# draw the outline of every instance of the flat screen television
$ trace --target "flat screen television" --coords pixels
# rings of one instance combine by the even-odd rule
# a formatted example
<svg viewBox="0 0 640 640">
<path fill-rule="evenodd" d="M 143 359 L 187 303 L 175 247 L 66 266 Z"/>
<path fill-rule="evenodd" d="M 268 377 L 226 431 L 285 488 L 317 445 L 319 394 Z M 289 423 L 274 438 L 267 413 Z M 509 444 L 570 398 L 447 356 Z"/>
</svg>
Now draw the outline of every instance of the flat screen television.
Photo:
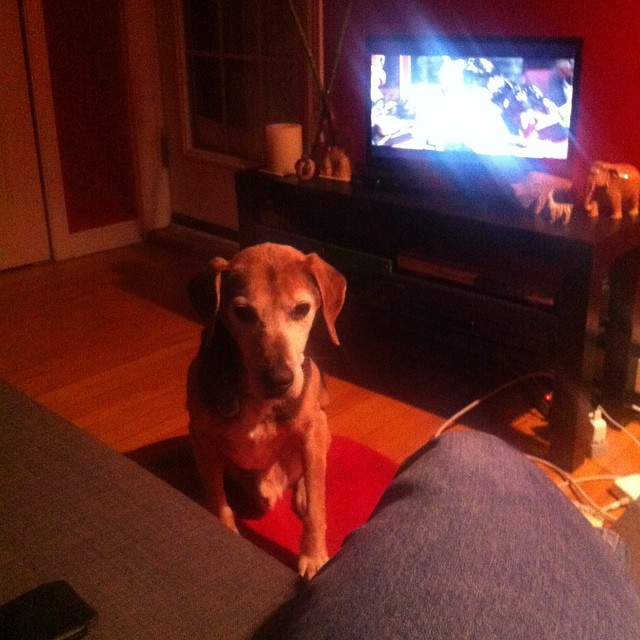
<svg viewBox="0 0 640 640">
<path fill-rule="evenodd" d="M 370 63 L 370 74 L 364 84 L 369 93 L 366 133 L 367 167 L 394 180 L 423 181 L 427 184 L 461 182 L 470 185 L 479 180 L 487 184 L 500 184 L 519 179 L 529 171 L 540 170 L 559 175 L 570 175 L 572 158 L 575 150 L 582 42 L 580 38 L 460 37 L 430 35 L 422 37 L 373 36 L 368 38 L 366 64 Z"/>
</svg>

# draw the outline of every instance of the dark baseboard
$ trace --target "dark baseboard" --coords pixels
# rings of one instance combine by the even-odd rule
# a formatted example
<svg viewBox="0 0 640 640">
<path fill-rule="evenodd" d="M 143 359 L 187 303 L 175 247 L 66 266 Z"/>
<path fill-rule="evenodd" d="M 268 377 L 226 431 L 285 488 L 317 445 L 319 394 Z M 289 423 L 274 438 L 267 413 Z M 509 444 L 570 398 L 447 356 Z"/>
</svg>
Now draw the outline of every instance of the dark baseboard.
<svg viewBox="0 0 640 640">
<path fill-rule="evenodd" d="M 149 232 L 147 236 L 147 240 L 157 245 L 164 245 L 180 249 L 192 257 L 205 263 L 216 256 L 223 257 L 228 259 L 238 252 L 240 247 L 237 240 L 229 239 L 208 231 L 204 231 L 174 221 L 167 227 Z"/>
<path fill-rule="evenodd" d="M 186 227 L 207 234 L 235 242 L 239 242 L 239 232 L 213 223 L 197 219 L 183 214 L 172 213 L 172 223 Z"/>
</svg>

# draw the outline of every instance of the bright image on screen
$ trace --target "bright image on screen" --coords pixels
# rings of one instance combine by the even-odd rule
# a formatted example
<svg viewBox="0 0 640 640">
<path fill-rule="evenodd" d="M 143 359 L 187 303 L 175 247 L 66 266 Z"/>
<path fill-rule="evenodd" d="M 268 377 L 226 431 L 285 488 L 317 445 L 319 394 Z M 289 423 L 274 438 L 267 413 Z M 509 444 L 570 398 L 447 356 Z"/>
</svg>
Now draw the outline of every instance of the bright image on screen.
<svg viewBox="0 0 640 640">
<path fill-rule="evenodd" d="M 567 158 L 569 129 L 571 118 L 574 61 L 570 59 L 535 59 L 515 57 L 473 57 L 457 58 L 444 55 L 395 55 L 373 54 L 371 60 L 371 146 L 423 151 L 465 151 L 482 155 L 561 159 Z"/>
</svg>

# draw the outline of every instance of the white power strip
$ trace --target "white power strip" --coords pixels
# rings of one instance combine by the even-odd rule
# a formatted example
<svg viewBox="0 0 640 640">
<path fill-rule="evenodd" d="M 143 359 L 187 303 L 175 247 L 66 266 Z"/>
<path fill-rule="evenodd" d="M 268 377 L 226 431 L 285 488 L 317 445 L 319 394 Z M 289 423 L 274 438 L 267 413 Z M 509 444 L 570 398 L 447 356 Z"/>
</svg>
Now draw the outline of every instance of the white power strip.
<svg viewBox="0 0 640 640">
<path fill-rule="evenodd" d="M 640 496 L 640 473 L 636 473 L 618 478 L 615 480 L 614 484 L 611 488 L 611 493 L 618 499 L 627 497 L 632 501 L 637 500 Z"/>
</svg>

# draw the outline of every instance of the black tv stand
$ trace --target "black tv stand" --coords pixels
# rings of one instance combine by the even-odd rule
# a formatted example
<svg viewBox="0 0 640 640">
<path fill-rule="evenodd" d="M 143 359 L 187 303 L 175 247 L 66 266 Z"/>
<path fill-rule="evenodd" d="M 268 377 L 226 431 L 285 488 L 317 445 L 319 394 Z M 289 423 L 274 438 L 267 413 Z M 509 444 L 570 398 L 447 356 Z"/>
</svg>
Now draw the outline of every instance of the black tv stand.
<svg viewBox="0 0 640 640">
<path fill-rule="evenodd" d="M 417 173 L 415 168 L 407 167 L 405 171 L 395 171 L 365 166 L 359 167 L 354 172 L 351 182 L 354 188 L 427 198 L 438 201 L 446 202 L 446 209 L 450 209 L 452 201 L 478 209 L 508 209 L 512 211 L 520 207 L 509 184 L 524 179 L 527 172 L 522 171 L 508 179 L 506 173 L 503 178 L 498 178 L 484 167 L 468 165 L 462 171 L 460 167 L 445 168 L 433 168 L 421 167 Z"/>
<path fill-rule="evenodd" d="M 278 178 L 254 169 L 236 175 L 241 244 L 245 246 L 266 240 L 294 244 L 305 250 L 319 251 L 355 281 L 373 286 L 378 304 L 413 305 L 426 318 L 431 314 L 447 314 L 478 329 L 494 330 L 502 342 L 550 354 L 555 372 L 553 400 L 549 416 L 550 458 L 571 471 L 583 462 L 590 430 L 588 415 L 592 405 L 602 320 L 607 315 L 600 401 L 612 412 L 623 405 L 631 339 L 636 285 L 640 268 L 640 220 L 628 217 L 618 222 L 605 217 L 590 219 L 582 211 L 575 212 L 569 225 L 553 224 L 539 216 L 504 206 L 495 208 L 486 203 L 477 206 L 438 194 L 409 193 L 320 179 L 300 183 L 295 177 Z M 496 280 L 493 272 L 502 265 L 502 273 L 526 275 L 521 291 L 544 284 L 540 298 L 518 299 L 519 283 Z M 441 264 L 471 280 L 459 283 L 446 278 L 446 269 L 436 274 L 407 269 L 406 256 L 417 256 L 429 270 Z M 605 310 L 604 282 L 609 284 L 608 306 Z M 482 277 L 473 282 L 475 271 Z"/>
</svg>

